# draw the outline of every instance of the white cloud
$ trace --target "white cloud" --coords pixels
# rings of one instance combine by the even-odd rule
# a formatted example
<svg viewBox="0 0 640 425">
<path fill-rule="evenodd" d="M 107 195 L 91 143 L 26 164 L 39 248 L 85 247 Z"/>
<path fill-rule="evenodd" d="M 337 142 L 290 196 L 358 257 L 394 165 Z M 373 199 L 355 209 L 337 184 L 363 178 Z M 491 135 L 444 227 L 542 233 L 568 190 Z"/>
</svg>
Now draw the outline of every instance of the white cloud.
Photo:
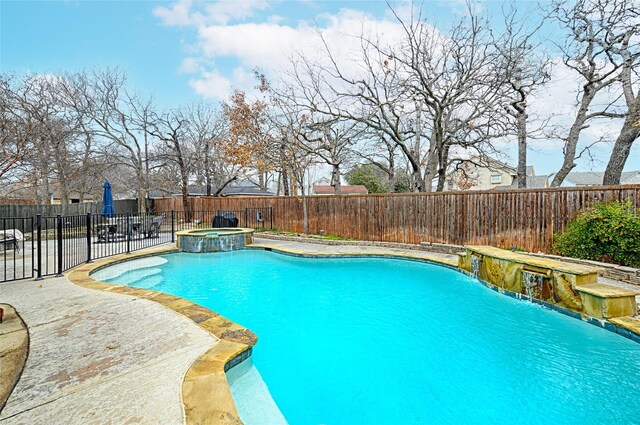
<svg viewBox="0 0 640 425">
<path fill-rule="evenodd" d="M 179 72 L 183 73 L 192 74 L 197 72 L 203 70 L 199 59 L 195 57 L 187 57 L 183 59 L 178 69 Z"/>
<path fill-rule="evenodd" d="M 361 11 L 343 9 L 335 15 L 324 14 L 317 17 L 320 26 L 302 20 L 295 25 L 286 25 L 272 19 L 262 22 L 239 23 L 231 25 L 198 25 L 197 40 L 195 50 L 190 57 L 184 60 L 180 68 L 184 72 L 201 73 L 194 81 L 198 81 L 198 92 L 212 98 L 217 98 L 231 86 L 250 91 L 255 84 L 252 73 L 253 68 L 259 68 L 272 75 L 289 67 L 291 57 L 300 52 L 326 60 L 322 56 L 323 46 L 318 31 L 322 34 L 334 55 L 349 72 L 355 70 L 361 65 L 354 59 L 354 52 L 360 49 L 360 42 L 356 35 L 362 32 L 379 35 L 383 41 L 391 44 L 400 39 L 402 35 L 402 28 L 397 22 L 389 19 L 376 19 Z M 226 59 L 237 62 L 238 66 L 231 72 L 225 72 L 217 65 Z M 218 90 L 212 83 L 212 75 L 214 81 L 225 84 Z"/>
<path fill-rule="evenodd" d="M 198 78 L 189 79 L 189 85 L 193 88 L 195 92 L 201 95 L 205 98 L 218 99 L 223 99 L 229 97 L 233 90 L 231 81 L 216 70 L 211 71 L 202 71 Z"/>
<path fill-rule="evenodd" d="M 252 17 L 256 11 L 267 9 L 270 6 L 266 0 L 226 0 L 208 4 L 205 6 L 207 21 L 216 24 L 226 25 L 231 21 L 240 20 Z"/>
<path fill-rule="evenodd" d="M 194 24 L 194 18 L 191 14 L 192 0 L 179 0 L 169 7 L 159 6 L 153 9 L 153 13 L 162 20 L 165 25 L 170 26 L 186 26 Z"/>
<path fill-rule="evenodd" d="M 161 6 L 154 8 L 153 13 L 162 20 L 165 25 L 170 26 L 195 26 L 211 24 L 216 24 L 225 25 L 230 22 L 249 18 L 254 16 L 255 12 L 269 8 L 269 3 L 265 0 L 221 0 L 210 3 L 200 1 L 186 0 L 179 0 L 167 7 Z"/>
</svg>

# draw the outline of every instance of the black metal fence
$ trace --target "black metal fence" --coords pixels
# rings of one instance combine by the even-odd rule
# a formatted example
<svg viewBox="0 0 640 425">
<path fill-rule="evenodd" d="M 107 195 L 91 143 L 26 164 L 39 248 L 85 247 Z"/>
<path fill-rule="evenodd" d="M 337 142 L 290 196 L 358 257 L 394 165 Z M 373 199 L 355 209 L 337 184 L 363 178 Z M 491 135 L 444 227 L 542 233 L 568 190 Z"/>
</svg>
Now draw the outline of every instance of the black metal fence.
<svg viewBox="0 0 640 425">
<path fill-rule="evenodd" d="M 0 258 L 2 262 L 0 282 L 5 282 L 34 277 L 38 279 L 52 275 L 58 275 L 80 264 L 97 259 L 130 252 L 166 243 L 175 242 L 175 233 L 182 230 L 199 229 L 214 227 L 246 227 L 258 229 L 271 229 L 273 224 L 273 208 L 248 208 L 242 211 L 206 211 L 151 213 L 136 213 L 116 214 L 109 217 L 98 214 L 44 216 L 38 215 L 32 218 L 16 217 L 0 218 Z M 222 218 L 227 219 L 232 217 L 231 223 L 224 221 L 225 226 L 219 226 Z"/>
<path fill-rule="evenodd" d="M 0 270 L 0 282 L 34 277 L 34 272 L 33 256 L 34 246 L 28 241 L 33 240 L 33 218 L 25 218 L 5 217 L 0 219 L 0 257 L 2 260 L 2 266 Z"/>
</svg>

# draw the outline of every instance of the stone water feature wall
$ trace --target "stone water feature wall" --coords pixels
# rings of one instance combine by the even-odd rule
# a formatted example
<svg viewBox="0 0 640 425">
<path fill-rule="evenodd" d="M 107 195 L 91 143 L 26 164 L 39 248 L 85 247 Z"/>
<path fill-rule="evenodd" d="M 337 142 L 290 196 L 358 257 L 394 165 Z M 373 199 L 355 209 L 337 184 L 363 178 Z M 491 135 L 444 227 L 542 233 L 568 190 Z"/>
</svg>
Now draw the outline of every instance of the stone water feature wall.
<svg viewBox="0 0 640 425">
<path fill-rule="evenodd" d="M 536 257 L 487 246 L 467 246 L 465 252 L 459 254 L 459 268 L 498 289 L 567 309 L 591 317 L 605 319 L 628 316 L 633 318 L 637 313 L 637 306 L 635 300 L 635 292 L 620 288 L 597 283 L 598 268 Z"/>
<path fill-rule="evenodd" d="M 178 247 L 181 252 L 199 253 L 218 252 L 230 251 L 242 249 L 247 245 L 251 244 L 253 240 L 253 229 L 235 228 L 237 229 L 207 229 L 191 231 L 177 232 L 177 243 Z M 211 234 L 217 231 L 221 232 L 218 234 Z"/>
</svg>

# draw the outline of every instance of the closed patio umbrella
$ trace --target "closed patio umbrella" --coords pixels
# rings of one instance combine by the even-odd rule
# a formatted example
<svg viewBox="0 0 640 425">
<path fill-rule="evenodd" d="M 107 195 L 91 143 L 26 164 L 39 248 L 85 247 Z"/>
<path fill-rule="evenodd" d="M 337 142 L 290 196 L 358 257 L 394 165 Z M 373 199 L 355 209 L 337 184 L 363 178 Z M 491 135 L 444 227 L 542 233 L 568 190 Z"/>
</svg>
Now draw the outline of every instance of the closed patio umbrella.
<svg viewBox="0 0 640 425">
<path fill-rule="evenodd" d="M 106 180 L 104 184 L 103 200 L 103 204 L 101 214 L 105 216 L 113 216 L 115 212 L 113 205 L 113 200 L 110 183 Z"/>
</svg>

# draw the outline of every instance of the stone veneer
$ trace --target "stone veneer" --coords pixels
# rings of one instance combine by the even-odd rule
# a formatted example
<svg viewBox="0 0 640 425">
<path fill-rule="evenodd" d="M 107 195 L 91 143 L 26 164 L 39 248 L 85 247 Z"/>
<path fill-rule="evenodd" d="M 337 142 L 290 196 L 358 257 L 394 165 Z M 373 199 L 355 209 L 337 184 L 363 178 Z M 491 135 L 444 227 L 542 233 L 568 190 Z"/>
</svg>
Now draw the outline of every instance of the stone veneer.
<svg viewBox="0 0 640 425">
<path fill-rule="evenodd" d="M 600 268 L 563 262 L 504 250 L 488 246 L 467 246 L 465 252 L 459 254 L 459 268 L 490 284 L 507 291 L 551 304 L 599 319 L 605 319 L 637 315 L 637 306 L 635 300 L 636 292 L 607 285 L 596 283 Z M 536 283 L 527 285 L 526 276 L 533 276 L 537 278 Z M 474 272 L 473 261 L 477 264 Z"/>
<path fill-rule="evenodd" d="M 211 228 L 209 229 L 202 229 L 177 232 L 177 246 L 181 252 L 200 253 L 229 251 L 241 249 L 252 243 L 254 230 L 247 228 Z M 223 233 L 214 235 L 206 234 L 210 232 L 219 232 Z"/>
</svg>

